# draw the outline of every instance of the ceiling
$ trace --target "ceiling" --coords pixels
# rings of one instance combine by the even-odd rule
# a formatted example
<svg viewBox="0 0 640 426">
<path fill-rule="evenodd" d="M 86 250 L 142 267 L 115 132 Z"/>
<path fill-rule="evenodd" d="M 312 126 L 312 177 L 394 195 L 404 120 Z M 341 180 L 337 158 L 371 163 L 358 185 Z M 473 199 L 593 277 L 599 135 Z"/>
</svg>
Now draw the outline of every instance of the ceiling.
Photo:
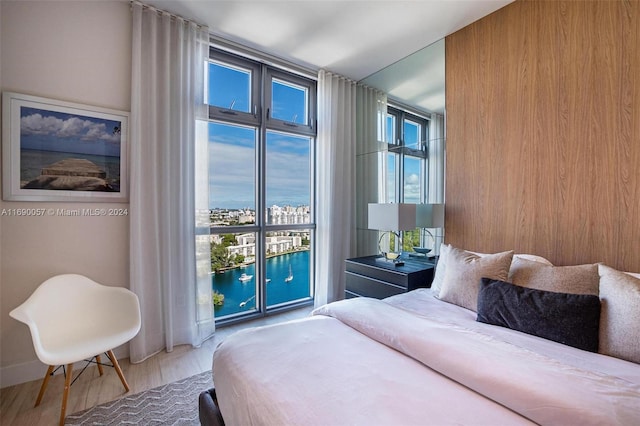
<svg viewBox="0 0 640 426">
<path fill-rule="evenodd" d="M 507 0 L 305 0 L 146 0 L 145 3 L 209 26 L 210 32 L 217 36 L 269 54 L 313 70 L 325 69 L 359 81 L 391 65 L 513 1 Z"/>
<path fill-rule="evenodd" d="M 434 112 L 444 114 L 445 104 L 445 40 L 441 39 L 428 46 L 377 72 L 361 81 L 365 84 L 378 89 L 386 93 L 391 101 L 395 100 L 421 111 Z"/>
</svg>

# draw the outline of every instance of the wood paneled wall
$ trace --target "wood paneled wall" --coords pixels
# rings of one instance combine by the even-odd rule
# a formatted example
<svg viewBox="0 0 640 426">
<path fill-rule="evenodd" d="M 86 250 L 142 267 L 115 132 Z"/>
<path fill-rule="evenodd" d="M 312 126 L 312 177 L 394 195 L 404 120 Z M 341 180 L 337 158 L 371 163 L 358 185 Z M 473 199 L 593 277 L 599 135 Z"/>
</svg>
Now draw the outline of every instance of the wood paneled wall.
<svg viewBox="0 0 640 426">
<path fill-rule="evenodd" d="M 511 249 L 545 256 L 557 265 L 603 262 L 618 269 L 640 272 L 640 2 L 636 0 L 602 1 L 522 1 L 518 0 L 446 38 L 446 120 L 447 142 L 446 179 L 446 242 L 468 250 L 493 252 Z"/>
</svg>

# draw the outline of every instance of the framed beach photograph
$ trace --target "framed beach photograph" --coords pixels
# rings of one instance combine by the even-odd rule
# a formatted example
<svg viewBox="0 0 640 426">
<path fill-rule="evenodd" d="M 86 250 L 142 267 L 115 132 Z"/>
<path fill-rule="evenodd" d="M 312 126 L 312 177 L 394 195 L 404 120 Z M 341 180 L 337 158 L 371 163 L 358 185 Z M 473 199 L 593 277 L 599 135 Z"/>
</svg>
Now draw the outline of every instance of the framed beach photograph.
<svg viewBox="0 0 640 426">
<path fill-rule="evenodd" d="M 128 202 L 128 171 L 127 162 L 129 113 L 125 112 L 10 92 L 3 92 L 3 102 L 2 163 L 3 199 L 13 201 L 55 201 Z"/>
</svg>

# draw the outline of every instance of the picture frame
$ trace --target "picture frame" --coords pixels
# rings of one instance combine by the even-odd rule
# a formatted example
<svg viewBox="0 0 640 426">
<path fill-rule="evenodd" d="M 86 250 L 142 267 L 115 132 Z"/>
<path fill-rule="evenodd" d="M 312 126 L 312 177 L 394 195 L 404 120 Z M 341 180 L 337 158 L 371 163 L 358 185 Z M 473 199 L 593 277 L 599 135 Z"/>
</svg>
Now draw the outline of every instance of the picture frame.
<svg viewBox="0 0 640 426">
<path fill-rule="evenodd" d="M 5 91 L 2 95 L 2 124 L 2 196 L 5 201 L 111 202 L 118 203 L 128 202 L 128 147 L 129 113 L 121 111 Z"/>
</svg>

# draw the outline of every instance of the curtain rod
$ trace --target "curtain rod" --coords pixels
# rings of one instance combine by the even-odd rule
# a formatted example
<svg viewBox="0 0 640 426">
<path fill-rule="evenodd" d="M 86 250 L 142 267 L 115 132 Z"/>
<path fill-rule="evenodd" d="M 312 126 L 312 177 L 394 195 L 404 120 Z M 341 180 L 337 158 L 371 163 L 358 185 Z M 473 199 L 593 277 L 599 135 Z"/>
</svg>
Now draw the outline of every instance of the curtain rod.
<svg viewBox="0 0 640 426">
<path fill-rule="evenodd" d="M 167 14 L 173 19 L 179 20 L 196 25 L 199 29 L 208 28 L 208 26 L 195 21 L 191 19 L 188 19 L 174 13 L 169 12 L 165 10 L 157 8 L 153 6 L 149 5 L 137 0 L 130 0 L 130 5 L 136 4 L 140 6 L 145 10 L 145 9 L 153 11 L 159 14 Z"/>
</svg>

